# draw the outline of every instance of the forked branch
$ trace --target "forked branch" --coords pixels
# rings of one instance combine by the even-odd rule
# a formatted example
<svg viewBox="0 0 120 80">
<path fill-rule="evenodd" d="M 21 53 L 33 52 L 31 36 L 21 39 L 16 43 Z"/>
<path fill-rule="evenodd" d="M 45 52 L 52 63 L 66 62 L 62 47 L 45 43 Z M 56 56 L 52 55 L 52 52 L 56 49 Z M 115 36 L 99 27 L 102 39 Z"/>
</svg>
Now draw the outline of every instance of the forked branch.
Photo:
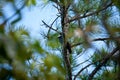
<svg viewBox="0 0 120 80">
<path fill-rule="evenodd" d="M 50 29 L 60 34 L 61 34 L 58 30 L 53 28 L 46 23 L 42 20 L 43 24 Z"/>
<path fill-rule="evenodd" d="M 92 80 L 94 76 L 97 72 L 98 71 L 99 71 L 102 66 L 107 63 L 107 62 L 112 56 L 113 55 L 119 50 L 120 50 L 118 46 L 117 49 L 116 47 L 113 51 L 103 58 L 103 59 L 99 64 L 92 72 L 89 76 L 88 79 L 88 80 Z"/>
</svg>

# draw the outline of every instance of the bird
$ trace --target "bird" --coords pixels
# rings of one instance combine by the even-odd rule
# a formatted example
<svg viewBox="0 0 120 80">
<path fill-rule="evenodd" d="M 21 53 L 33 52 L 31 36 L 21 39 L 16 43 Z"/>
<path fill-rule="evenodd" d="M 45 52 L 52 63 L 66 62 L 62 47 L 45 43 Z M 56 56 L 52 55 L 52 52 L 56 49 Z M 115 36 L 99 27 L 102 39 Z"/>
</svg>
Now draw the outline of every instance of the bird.
<svg viewBox="0 0 120 80">
<path fill-rule="evenodd" d="M 66 44 L 67 51 L 71 54 L 72 52 L 70 43 L 67 41 Z M 63 44 L 63 37 L 64 36 L 60 35 L 58 37 L 60 43 Z"/>
</svg>

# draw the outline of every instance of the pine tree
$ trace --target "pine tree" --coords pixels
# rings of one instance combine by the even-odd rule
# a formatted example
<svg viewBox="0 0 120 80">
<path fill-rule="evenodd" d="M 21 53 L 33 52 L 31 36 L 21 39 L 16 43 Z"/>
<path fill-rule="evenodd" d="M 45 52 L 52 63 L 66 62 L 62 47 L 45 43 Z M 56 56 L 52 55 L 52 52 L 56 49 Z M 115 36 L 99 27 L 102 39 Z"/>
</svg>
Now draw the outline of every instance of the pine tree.
<svg viewBox="0 0 120 80">
<path fill-rule="evenodd" d="M 0 15 L 3 19 L 2 23 L 0 23 L 0 79 L 5 80 L 3 79 L 10 80 L 8 79 L 25 80 L 120 80 L 120 43 L 120 6 L 120 0 L 94 0 L 96 1 L 90 0 L 42 0 L 43 4 L 47 5 L 51 4 L 57 11 L 56 17 L 50 26 L 46 21 L 42 21 L 43 25 L 42 27 L 47 27 L 48 29 L 47 33 L 43 33 L 42 35 L 45 40 L 45 48 L 42 43 L 43 42 L 37 40 L 33 40 L 30 36 L 28 31 L 22 26 L 18 28 L 11 27 L 20 20 L 21 20 L 22 16 L 21 11 L 24 7 L 33 5 L 35 6 L 38 2 L 35 0 L 28 0 L 22 1 L 23 5 L 19 8 L 14 4 L 18 1 L 10 0 L 0 1 L 1 10 L 4 4 L 3 3 L 8 4 L 6 3 L 11 3 L 16 13 L 7 19 L 2 11 L 0 13 Z M 12 21 L 10 26 L 8 32 L 5 32 L 6 25 L 16 14 L 18 17 Z M 4 66 L 6 63 L 8 66 L 6 69 Z"/>
</svg>

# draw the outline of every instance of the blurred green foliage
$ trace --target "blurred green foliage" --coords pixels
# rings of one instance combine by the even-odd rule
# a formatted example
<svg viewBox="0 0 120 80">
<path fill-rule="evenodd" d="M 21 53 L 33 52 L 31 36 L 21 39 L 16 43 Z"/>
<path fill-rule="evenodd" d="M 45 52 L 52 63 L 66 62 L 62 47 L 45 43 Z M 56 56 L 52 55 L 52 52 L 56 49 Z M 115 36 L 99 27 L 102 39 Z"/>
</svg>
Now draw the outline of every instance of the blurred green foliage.
<svg viewBox="0 0 120 80">
<path fill-rule="evenodd" d="M 28 0 L 26 4 L 27 6 L 36 5 L 36 0 Z"/>
<path fill-rule="evenodd" d="M 21 79 L 25 80 L 29 80 L 27 76 L 27 71 L 26 71 L 27 69 L 26 60 L 29 60 L 31 56 L 32 52 L 33 51 L 28 51 L 28 49 L 24 44 L 20 36 L 19 35 L 16 35 L 16 33 L 19 34 L 22 32 L 20 31 L 13 32 L 11 31 L 7 34 L 0 33 L 0 65 L 4 65 L 5 64 L 9 65 L 9 66 L 5 68 L 1 66 L 0 69 L 1 67 L 0 73 L 3 75 L 1 75 L 0 79 L 4 80 L 6 78 L 8 80 L 11 78 L 14 78 L 19 80 Z M 2 74 L 3 72 L 5 74 Z M 8 69 L 11 68 L 10 70 Z M 19 38 L 17 37 L 19 36 Z"/>
</svg>

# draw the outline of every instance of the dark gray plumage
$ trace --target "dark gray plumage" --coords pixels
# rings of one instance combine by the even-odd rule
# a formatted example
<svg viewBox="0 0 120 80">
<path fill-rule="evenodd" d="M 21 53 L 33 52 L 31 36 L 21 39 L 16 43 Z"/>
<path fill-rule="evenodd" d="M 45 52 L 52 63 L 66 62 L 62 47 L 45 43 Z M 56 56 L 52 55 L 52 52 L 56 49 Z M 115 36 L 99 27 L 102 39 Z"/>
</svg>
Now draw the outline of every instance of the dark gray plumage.
<svg viewBox="0 0 120 80">
<path fill-rule="evenodd" d="M 66 45 L 66 47 L 69 53 L 71 54 L 72 53 L 71 46 L 69 42 L 67 42 Z M 63 44 L 63 39 L 62 35 L 59 35 L 58 38 L 60 43 Z"/>
</svg>

